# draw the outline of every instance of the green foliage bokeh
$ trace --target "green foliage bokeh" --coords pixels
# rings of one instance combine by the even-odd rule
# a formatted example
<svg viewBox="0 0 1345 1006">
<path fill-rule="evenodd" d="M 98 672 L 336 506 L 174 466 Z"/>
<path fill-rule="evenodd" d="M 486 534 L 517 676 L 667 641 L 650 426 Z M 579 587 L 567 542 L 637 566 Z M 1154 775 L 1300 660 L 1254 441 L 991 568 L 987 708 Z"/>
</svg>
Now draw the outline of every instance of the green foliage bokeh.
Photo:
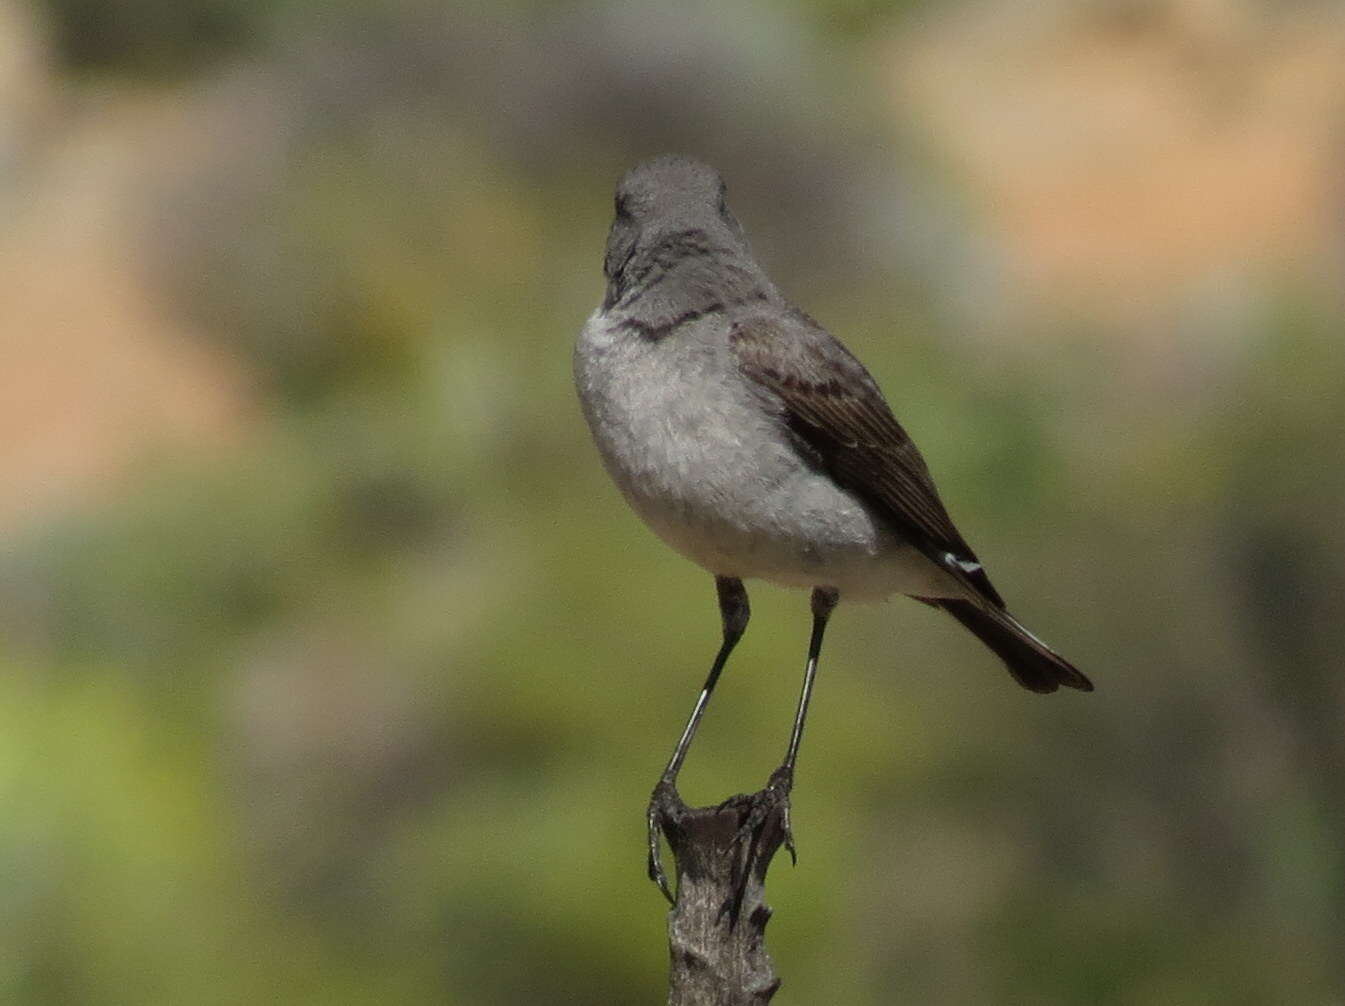
<svg viewBox="0 0 1345 1006">
<path fill-rule="evenodd" d="M 463 69 L 454 57 L 505 27 L 527 46 L 548 37 L 542 8 L 487 13 L 391 5 L 333 15 L 292 3 L 277 17 L 240 4 L 182 8 L 52 4 L 66 63 L 187 88 L 233 60 L 269 87 L 284 139 L 255 163 L 232 153 L 145 201 L 163 296 L 254 376 L 262 414 L 239 445 L 207 456 L 156 458 L 115 502 L 54 517 L 8 549 L 0 566 L 1 625 L 11 639 L 0 670 L 0 1000 L 27 1003 L 632 1003 L 658 1000 L 665 967 L 662 901 L 643 877 L 642 807 L 712 655 L 718 630 L 710 581 L 641 529 L 602 474 L 569 386 L 569 347 L 601 293 L 600 262 L 613 177 L 659 137 L 658 123 L 623 129 L 611 89 L 562 75 L 556 140 L 542 112 L 479 104 L 525 66 L 476 82 L 495 50 Z M 1072 326 L 1038 359 L 969 342 L 924 278 L 812 254 L 815 223 L 791 218 L 814 193 L 808 172 L 776 180 L 753 159 L 842 145 L 838 160 L 863 156 L 863 106 L 819 140 L 811 115 L 774 118 L 770 137 L 706 138 L 748 177 L 745 219 L 782 282 L 865 359 L 926 453 L 955 514 L 1025 618 L 1091 673 L 1099 692 L 1044 700 L 1018 693 L 989 655 L 920 606 L 841 607 L 829 641 L 794 807 L 801 865 L 773 873 L 771 947 L 786 982 L 780 1003 L 1144 1002 L 1333 1002 L 1343 991 L 1336 929 L 1345 906 L 1339 787 L 1345 479 L 1337 420 L 1345 411 L 1339 305 L 1291 284 L 1214 384 L 1179 402 L 1139 382 L 1118 401 L 1119 350 L 1100 327 Z M 807 635 L 805 598 L 759 586 L 752 620 L 683 778 L 687 798 L 705 803 L 761 783 L 782 751 Z M 800 4 L 792 30 L 862 61 L 866 36 L 898 18 L 872 4 Z M 695 138 L 693 125 L 671 121 L 668 146 Z"/>
</svg>

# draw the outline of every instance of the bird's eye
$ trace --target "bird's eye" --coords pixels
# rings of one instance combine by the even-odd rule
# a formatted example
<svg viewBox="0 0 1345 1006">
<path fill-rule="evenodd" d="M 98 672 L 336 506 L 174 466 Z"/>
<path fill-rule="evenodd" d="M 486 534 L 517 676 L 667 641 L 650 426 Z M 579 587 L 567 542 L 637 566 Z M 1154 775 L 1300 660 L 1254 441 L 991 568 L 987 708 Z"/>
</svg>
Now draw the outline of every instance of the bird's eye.
<svg viewBox="0 0 1345 1006">
<path fill-rule="evenodd" d="M 622 218 L 626 218 L 630 217 L 628 201 L 626 196 L 620 194 L 615 197 L 615 215 Z"/>
</svg>

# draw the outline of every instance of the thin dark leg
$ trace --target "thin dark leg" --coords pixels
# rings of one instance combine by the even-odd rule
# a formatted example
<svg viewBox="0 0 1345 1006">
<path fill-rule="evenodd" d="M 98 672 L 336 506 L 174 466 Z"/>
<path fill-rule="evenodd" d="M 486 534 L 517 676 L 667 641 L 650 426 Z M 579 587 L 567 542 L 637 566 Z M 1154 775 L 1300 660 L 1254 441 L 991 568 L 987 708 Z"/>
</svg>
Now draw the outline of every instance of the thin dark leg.
<svg viewBox="0 0 1345 1006">
<path fill-rule="evenodd" d="M 659 886 L 669 901 L 673 900 L 660 860 L 659 823 L 665 802 L 673 795 L 674 784 L 719 677 L 732 651 L 745 631 L 750 615 L 748 597 L 741 579 L 717 575 L 715 579 L 723 629 L 723 640 L 691 714 L 656 788 L 648 810 L 649 875 Z"/>
<path fill-rule="evenodd" d="M 782 827 L 785 837 L 785 845 L 792 859 L 796 861 L 796 852 L 792 835 L 789 800 L 797 758 L 816 675 L 819 655 L 827 622 L 839 599 L 839 592 L 833 588 L 818 587 L 813 590 L 811 601 L 813 623 L 803 684 L 785 760 L 772 774 L 766 791 L 772 793 L 782 816 Z M 765 812 L 764 808 L 760 814 L 752 818 L 744 828 L 759 828 Z"/>
<path fill-rule="evenodd" d="M 748 598 L 741 580 L 729 577 L 716 577 L 716 585 L 723 626 L 723 640 L 689 719 L 662 776 L 663 781 L 674 782 L 681 767 L 714 688 L 731 652 L 745 631 L 750 615 Z"/>
<path fill-rule="evenodd" d="M 815 680 L 819 655 L 827 622 L 839 599 L 839 595 L 835 588 L 814 588 L 811 600 L 813 623 L 803 684 L 785 761 L 781 768 L 787 770 L 791 776 L 795 765 Z"/>
<path fill-rule="evenodd" d="M 790 818 L 790 797 L 797 758 L 816 675 L 818 661 L 827 622 L 839 599 L 838 590 L 827 587 L 818 587 L 813 590 L 811 601 L 813 623 L 803 684 L 785 760 L 772 774 L 765 790 L 758 794 L 750 813 L 740 827 L 739 842 L 745 844 L 745 852 L 741 866 L 742 873 L 736 888 L 735 904 L 725 907 L 736 917 L 746 885 L 747 872 L 758 859 L 767 821 L 772 813 L 778 812 L 785 845 L 793 861 L 797 860 Z"/>
</svg>

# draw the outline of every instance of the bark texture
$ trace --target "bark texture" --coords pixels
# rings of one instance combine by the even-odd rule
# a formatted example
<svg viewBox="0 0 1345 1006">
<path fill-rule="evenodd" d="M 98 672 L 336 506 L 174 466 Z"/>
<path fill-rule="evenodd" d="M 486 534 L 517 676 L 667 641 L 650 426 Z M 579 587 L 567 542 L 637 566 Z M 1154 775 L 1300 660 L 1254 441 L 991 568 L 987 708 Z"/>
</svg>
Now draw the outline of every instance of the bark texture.
<svg viewBox="0 0 1345 1006">
<path fill-rule="evenodd" d="M 768 787 L 754 794 L 735 796 L 715 807 L 689 808 L 671 787 L 660 801 L 659 820 L 676 861 L 677 897 L 669 916 L 670 977 L 669 1006 L 752 1006 L 769 1002 L 781 984 L 764 944 L 764 929 L 772 913 L 765 903 L 765 879 L 771 860 L 786 839 L 785 798 L 778 787 Z"/>
</svg>

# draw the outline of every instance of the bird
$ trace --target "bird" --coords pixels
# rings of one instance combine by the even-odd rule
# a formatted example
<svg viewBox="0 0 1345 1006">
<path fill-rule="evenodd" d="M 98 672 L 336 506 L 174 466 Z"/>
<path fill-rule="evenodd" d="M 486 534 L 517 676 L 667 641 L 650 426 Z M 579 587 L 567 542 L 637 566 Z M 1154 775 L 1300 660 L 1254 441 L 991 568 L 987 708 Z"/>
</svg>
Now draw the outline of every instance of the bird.
<svg viewBox="0 0 1345 1006">
<path fill-rule="evenodd" d="M 618 181 L 603 266 L 606 286 L 602 302 L 582 327 L 573 352 L 574 379 L 581 407 L 604 466 L 635 513 L 667 544 L 714 576 L 723 637 L 696 703 L 650 800 L 648 874 L 673 901 L 659 858 L 659 806 L 673 787 L 715 686 L 751 615 L 745 579 L 811 590 L 812 625 L 800 698 L 784 760 L 768 786 L 781 803 L 790 852 L 789 797 L 825 629 L 840 599 L 876 602 L 900 593 L 948 613 L 999 657 L 1018 684 L 1036 693 L 1094 689 L 1090 679 L 1017 621 L 944 507 L 925 461 L 862 363 L 825 328 L 783 296 L 758 262 L 728 201 L 720 172 L 692 156 L 662 155 L 636 165 Z"/>
</svg>

